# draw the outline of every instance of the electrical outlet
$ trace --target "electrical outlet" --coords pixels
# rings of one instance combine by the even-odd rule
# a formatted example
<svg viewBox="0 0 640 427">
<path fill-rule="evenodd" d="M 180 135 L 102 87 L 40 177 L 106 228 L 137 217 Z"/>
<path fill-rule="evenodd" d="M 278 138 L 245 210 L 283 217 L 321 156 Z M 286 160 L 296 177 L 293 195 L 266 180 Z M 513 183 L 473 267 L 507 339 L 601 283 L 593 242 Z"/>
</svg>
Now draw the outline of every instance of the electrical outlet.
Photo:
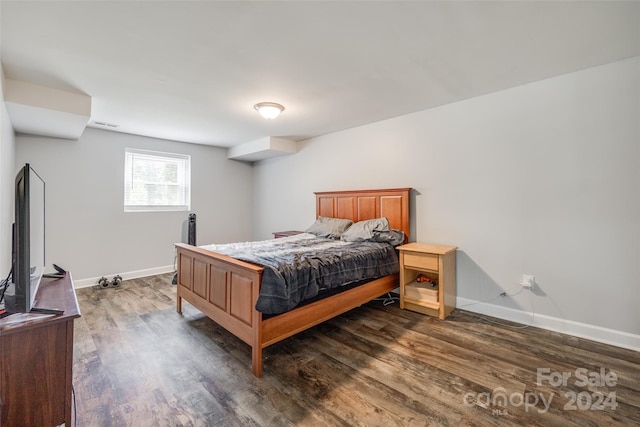
<svg viewBox="0 0 640 427">
<path fill-rule="evenodd" d="M 531 275 L 527 275 L 523 274 L 522 279 L 521 285 L 525 288 L 529 289 L 533 289 L 535 282 L 535 276 Z"/>
</svg>

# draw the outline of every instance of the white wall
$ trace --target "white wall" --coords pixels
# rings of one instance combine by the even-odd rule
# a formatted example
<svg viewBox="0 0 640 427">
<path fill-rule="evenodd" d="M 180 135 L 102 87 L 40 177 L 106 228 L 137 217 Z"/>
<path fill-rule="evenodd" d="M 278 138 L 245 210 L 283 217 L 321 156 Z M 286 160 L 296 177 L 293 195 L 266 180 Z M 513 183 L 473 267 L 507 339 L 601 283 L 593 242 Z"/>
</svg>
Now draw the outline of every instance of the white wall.
<svg viewBox="0 0 640 427">
<path fill-rule="evenodd" d="M 4 79 L 4 73 L 0 66 L 0 273 L 1 279 L 5 279 L 11 268 L 11 256 L 12 228 L 14 213 L 14 207 L 13 203 L 14 197 L 15 159 L 15 139 L 13 130 L 4 101 L 3 91 Z"/>
<path fill-rule="evenodd" d="M 459 304 L 488 300 L 519 283 L 522 273 L 535 275 L 538 287 L 533 296 L 526 291 L 517 296 L 498 299 L 490 305 L 476 304 L 466 308 L 529 323 L 532 301 L 536 313 L 533 324 L 640 348 L 640 130 L 640 58 L 626 60 L 321 137 L 302 142 L 296 155 L 263 161 L 254 167 L 255 238 L 268 238 L 272 231 L 307 227 L 313 221 L 315 211 L 313 191 L 347 189 L 414 187 L 412 240 L 458 245 L 458 288 Z M 608 339 L 613 330 L 619 336 Z"/>
<path fill-rule="evenodd" d="M 87 128 L 78 141 L 23 135 L 16 136 L 16 162 L 19 166 L 29 161 L 46 182 L 46 259 L 50 269 L 51 263 L 56 263 L 71 271 L 76 284 L 105 275 L 123 274 L 132 277 L 173 265 L 174 261 L 173 243 L 181 241 L 183 224 L 189 212 L 124 212 L 124 152 L 126 147 L 186 154 L 191 155 L 192 188 L 192 211 L 197 214 L 198 244 L 250 240 L 252 233 L 251 221 L 252 203 L 252 170 L 250 165 L 228 160 L 224 149 L 157 139 Z"/>
</svg>

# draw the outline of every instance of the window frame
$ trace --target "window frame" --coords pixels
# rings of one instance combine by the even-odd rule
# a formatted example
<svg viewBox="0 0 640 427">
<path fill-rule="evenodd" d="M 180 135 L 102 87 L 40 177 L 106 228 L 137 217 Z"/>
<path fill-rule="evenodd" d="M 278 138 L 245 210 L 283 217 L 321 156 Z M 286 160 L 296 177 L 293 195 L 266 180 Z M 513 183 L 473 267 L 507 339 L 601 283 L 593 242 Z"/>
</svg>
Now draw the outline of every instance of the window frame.
<svg viewBox="0 0 640 427">
<path fill-rule="evenodd" d="M 124 212 L 178 212 L 189 211 L 191 207 L 191 166 L 190 164 L 191 156 L 186 154 L 163 152 L 131 148 L 125 148 L 124 177 Z M 142 157 L 168 162 L 177 162 L 179 171 L 176 183 L 157 183 L 160 185 L 178 185 L 178 191 L 182 191 L 182 196 L 185 203 L 177 204 L 134 204 L 128 196 L 132 193 L 129 190 L 133 184 L 134 164 L 133 160 L 136 155 Z M 183 182 L 180 182 L 180 176 L 181 172 L 184 177 Z"/>
</svg>

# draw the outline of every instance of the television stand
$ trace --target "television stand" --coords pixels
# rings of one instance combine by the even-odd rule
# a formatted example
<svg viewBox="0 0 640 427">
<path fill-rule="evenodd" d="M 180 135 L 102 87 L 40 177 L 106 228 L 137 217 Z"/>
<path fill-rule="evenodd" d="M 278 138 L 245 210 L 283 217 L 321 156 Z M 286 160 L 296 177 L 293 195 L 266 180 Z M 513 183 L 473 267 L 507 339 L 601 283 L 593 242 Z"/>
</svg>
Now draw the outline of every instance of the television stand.
<svg viewBox="0 0 640 427">
<path fill-rule="evenodd" d="M 55 426 L 63 425 L 72 426 L 72 383 L 74 319 L 81 316 L 71 276 L 68 272 L 63 278 L 52 280 L 43 280 L 38 288 L 35 305 L 36 310 L 51 310 L 45 307 L 57 307 L 62 314 L 47 317 L 37 316 L 33 319 L 18 323 L 2 323 L 4 319 L 0 319 L 0 426 L 24 426 L 28 425 Z"/>
</svg>

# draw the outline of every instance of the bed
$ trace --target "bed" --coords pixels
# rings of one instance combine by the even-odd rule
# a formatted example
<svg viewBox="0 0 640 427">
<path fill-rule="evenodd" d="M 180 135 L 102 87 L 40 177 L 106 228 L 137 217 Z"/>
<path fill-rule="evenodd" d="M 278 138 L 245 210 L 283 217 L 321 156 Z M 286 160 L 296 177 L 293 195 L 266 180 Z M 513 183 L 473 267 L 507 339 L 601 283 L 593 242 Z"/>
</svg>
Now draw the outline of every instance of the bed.
<svg viewBox="0 0 640 427">
<path fill-rule="evenodd" d="M 267 316 L 255 308 L 260 294 L 265 267 L 196 246 L 179 243 L 175 245 L 177 250 L 177 311 L 181 313 L 184 299 L 218 324 L 250 346 L 252 350 L 252 372 L 257 377 L 262 377 L 262 352 L 264 348 L 352 309 L 384 294 L 398 287 L 398 274 L 387 275 L 327 296 L 302 305 L 280 314 Z M 390 228 L 403 231 L 407 240 L 409 235 L 409 188 L 396 189 L 320 192 L 316 192 L 316 217 L 345 218 L 355 222 L 383 217 L 387 218 Z"/>
</svg>

